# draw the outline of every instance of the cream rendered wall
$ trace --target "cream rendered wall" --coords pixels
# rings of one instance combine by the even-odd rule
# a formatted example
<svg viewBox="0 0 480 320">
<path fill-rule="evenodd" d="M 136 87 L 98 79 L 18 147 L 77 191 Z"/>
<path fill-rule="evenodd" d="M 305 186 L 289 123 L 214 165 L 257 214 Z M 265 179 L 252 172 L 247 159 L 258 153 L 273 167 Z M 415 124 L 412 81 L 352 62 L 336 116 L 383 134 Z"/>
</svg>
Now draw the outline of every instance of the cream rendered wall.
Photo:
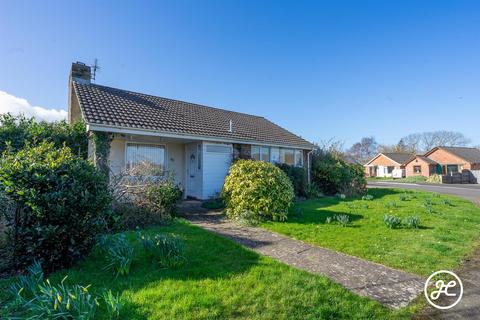
<svg viewBox="0 0 480 320">
<path fill-rule="evenodd" d="M 184 178 L 185 170 L 184 163 L 185 159 L 184 152 L 184 143 L 162 142 L 155 137 L 138 137 L 127 138 L 120 136 L 115 136 L 111 143 L 109 162 L 112 173 L 117 174 L 121 173 L 125 168 L 125 148 L 127 142 L 138 143 L 154 143 L 166 146 L 166 157 L 165 162 L 166 166 L 166 170 L 172 173 L 175 181 L 181 188 L 184 188 Z"/>
</svg>

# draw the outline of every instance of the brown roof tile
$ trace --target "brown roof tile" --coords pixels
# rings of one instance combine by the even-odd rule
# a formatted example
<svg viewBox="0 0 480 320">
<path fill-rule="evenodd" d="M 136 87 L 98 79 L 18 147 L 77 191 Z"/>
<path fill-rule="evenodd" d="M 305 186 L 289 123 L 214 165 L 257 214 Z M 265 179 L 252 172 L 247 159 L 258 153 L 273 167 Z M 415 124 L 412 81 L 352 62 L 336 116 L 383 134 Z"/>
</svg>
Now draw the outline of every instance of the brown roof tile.
<svg viewBox="0 0 480 320">
<path fill-rule="evenodd" d="M 180 101 L 123 90 L 94 84 L 84 84 L 73 82 L 74 89 L 79 101 L 86 123 L 92 124 L 151 130 L 167 133 L 185 134 L 242 141 L 267 143 L 311 149 L 313 145 L 309 142 L 262 117 L 256 116 Z M 233 130 L 229 133 L 229 125 L 231 119 Z"/>
</svg>

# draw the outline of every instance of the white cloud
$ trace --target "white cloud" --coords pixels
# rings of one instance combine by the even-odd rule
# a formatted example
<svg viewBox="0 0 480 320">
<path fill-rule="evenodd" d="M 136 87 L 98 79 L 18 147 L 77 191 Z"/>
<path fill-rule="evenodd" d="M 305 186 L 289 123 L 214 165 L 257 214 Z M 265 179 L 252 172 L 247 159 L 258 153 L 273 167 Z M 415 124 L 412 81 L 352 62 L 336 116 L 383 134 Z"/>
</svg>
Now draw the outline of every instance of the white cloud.
<svg viewBox="0 0 480 320">
<path fill-rule="evenodd" d="M 0 91 L 0 114 L 9 113 L 16 115 L 23 114 L 26 118 L 33 117 L 38 120 L 42 120 L 50 122 L 66 119 L 68 113 L 64 110 L 49 109 L 38 106 L 33 106 L 25 99 L 14 96 L 7 93 L 3 91 Z"/>
</svg>

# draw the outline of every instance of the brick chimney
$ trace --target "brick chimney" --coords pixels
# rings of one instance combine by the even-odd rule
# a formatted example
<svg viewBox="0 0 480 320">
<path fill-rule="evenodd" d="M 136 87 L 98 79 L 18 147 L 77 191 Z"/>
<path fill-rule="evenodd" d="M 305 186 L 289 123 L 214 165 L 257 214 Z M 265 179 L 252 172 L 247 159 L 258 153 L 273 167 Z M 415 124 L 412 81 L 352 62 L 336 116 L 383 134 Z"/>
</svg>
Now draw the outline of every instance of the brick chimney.
<svg viewBox="0 0 480 320">
<path fill-rule="evenodd" d="M 90 84 L 91 74 L 91 67 L 81 62 L 73 62 L 72 65 L 69 77 L 68 90 L 68 114 L 67 121 L 70 123 L 74 123 L 74 122 L 82 119 L 82 116 L 80 108 L 73 85 L 73 81 L 83 84 Z"/>
<path fill-rule="evenodd" d="M 91 67 L 81 62 L 73 62 L 72 65 L 70 76 L 72 80 L 73 80 L 80 83 L 90 83 L 91 75 Z"/>
</svg>

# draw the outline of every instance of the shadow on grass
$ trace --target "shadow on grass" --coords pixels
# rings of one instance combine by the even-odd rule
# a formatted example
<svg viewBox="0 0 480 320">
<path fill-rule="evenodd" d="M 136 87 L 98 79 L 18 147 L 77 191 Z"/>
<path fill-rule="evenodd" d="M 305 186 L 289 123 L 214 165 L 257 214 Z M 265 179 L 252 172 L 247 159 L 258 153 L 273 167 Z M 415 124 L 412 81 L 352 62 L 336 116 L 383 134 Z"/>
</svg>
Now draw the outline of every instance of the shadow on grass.
<svg viewBox="0 0 480 320">
<path fill-rule="evenodd" d="M 87 259 L 68 270 L 57 272 L 51 276 L 51 282 L 58 283 L 68 273 L 67 283 L 86 285 L 91 284 L 92 292 L 99 292 L 110 289 L 114 292 L 123 292 L 127 290 L 132 294 L 145 289 L 150 290 L 158 286 L 160 291 L 166 289 L 161 285 L 168 282 L 171 287 L 171 281 L 186 281 L 227 279 L 243 273 L 259 263 L 259 255 L 227 239 L 218 236 L 182 221 L 178 221 L 170 225 L 151 229 L 144 231 L 152 235 L 159 232 L 173 233 L 181 237 L 185 243 L 185 254 L 187 261 L 184 265 L 176 269 L 163 269 L 152 263 L 146 256 L 141 246 L 135 240 L 134 232 L 129 233 L 128 237 L 132 242 L 135 249 L 135 255 L 129 275 L 116 277 L 111 272 L 102 268 L 107 264 L 106 259 L 96 252 L 92 253 Z M 128 318 L 143 318 L 148 317 L 148 309 L 142 308 L 142 304 L 137 304 L 128 299 L 128 303 L 123 314 Z"/>
</svg>

